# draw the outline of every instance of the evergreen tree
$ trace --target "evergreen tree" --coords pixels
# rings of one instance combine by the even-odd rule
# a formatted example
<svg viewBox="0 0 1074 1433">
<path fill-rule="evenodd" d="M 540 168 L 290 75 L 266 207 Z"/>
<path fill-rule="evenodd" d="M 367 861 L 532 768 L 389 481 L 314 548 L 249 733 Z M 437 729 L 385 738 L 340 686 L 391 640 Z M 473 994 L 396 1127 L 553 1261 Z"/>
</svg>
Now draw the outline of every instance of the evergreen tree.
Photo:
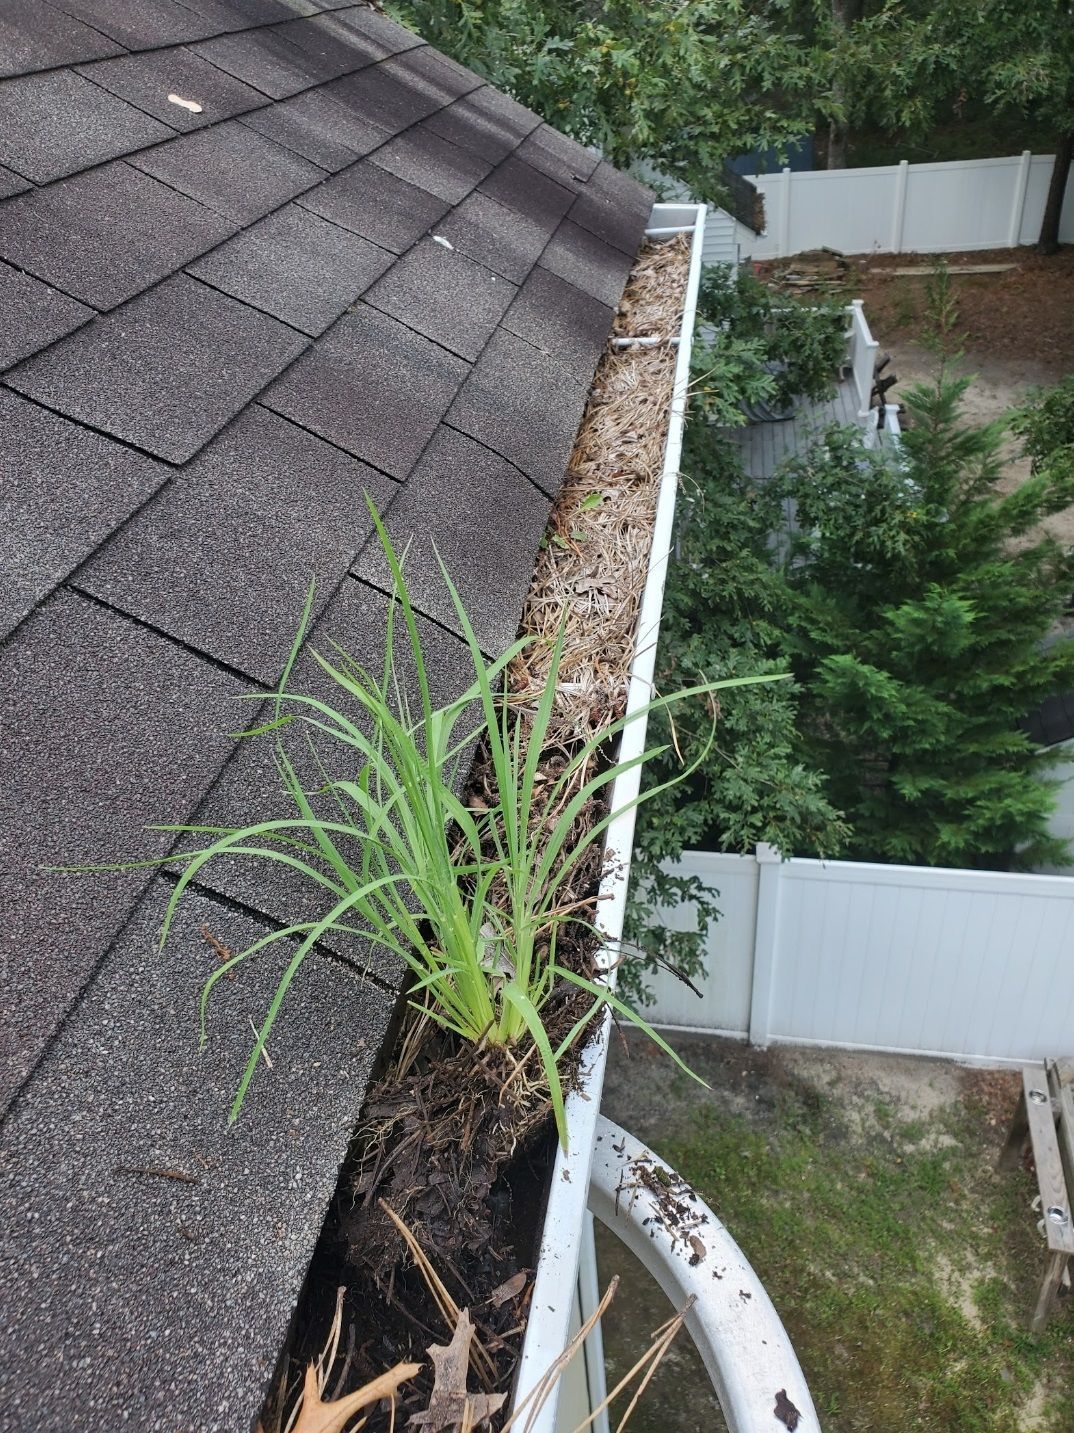
<svg viewBox="0 0 1074 1433">
<path fill-rule="evenodd" d="M 1046 696 L 1074 684 L 1074 643 L 1043 645 L 1071 588 L 1072 558 L 1039 526 L 1042 519 L 1074 503 L 1074 463 L 1039 462 L 1028 481 L 1011 493 L 1000 492 L 1002 423 L 972 429 L 959 423 L 959 404 L 970 380 L 950 380 L 942 369 L 934 387 L 918 386 L 905 396 L 909 417 L 900 462 L 865 452 L 847 430 L 833 430 L 813 452 L 787 470 L 780 491 L 795 500 L 800 531 L 786 575 L 794 599 L 788 614 L 796 672 L 807 694 L 800 713 L 807 757 L 828 772 L 832 800 L 844 810 L 854 832 L 850 851 L 859 858 L 976 867 L 1030 866 L 1060 858 L 1064 848 L 1046 829 L 1054 801 L 1044 758 L 1034 750 L 1019 721 Z"/>
<path fill-rule="evenodd" d="M 749 479 L 723 429 L 746 421 L 740 403 L 784 402 L 793 394 L 820 396 L 829 387 L 844 344 L 842 311 L 835 307 L 798 308 L 781 302 L 751 276 L 713 267 L 704 271 L 699 306 L 701 333 L 694 353 L 691 416 L 685 433 L 675 550 L 668 574 L 658 653 L 657 680 L 664 691 L 696 680 L 701 673 L 729 677 L 790 672 L 785 617 L 790 600 L 784 575 L 772 562 L 769 537 L 782 519 L 777 493 Z M 667 752 L 646 765 L 643 782 L 655 786 L 681 769 L 676 746 L 697 750 L 716 726 L 710 757 L 687 785 L 657 796 L 639 811 L 627 932 L 630 950 L 642 952 L 622 968 L 621 982 L 630 999 L 645 1001 L 644 974 L 662 961 L 689 975 L 699 970 L 708 924 L 719 916 L 718 895 L 696 879 L 664 870 L 686 850 L 751 851 L 764 840 L 786 852 L 838 854 L 847 829 L 826 795 L 824 778 L 806 763 L 796 727 L 797 685 L 787 680 L 723 692 L 717 712 L 701 702 L 653 716 L 652 743 L 669 743 Z M 692 901 L 698 924 L 689 933 L 668 929 L 652 911 Z"/>
</svg>

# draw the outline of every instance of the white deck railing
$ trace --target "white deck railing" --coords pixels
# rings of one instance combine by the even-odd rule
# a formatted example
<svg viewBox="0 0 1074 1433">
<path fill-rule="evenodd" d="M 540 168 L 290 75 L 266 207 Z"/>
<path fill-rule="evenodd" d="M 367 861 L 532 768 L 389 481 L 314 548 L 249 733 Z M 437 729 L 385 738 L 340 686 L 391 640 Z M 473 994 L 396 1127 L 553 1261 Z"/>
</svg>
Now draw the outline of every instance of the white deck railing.
<svg viewBox="0 0 1074 1433">
<path fill-rule="evenodd" d="M 849 320 L 847 335 L 847 364 L 851 371 L 859 407 L 859 416 L 863 421 L 868 417 L 874 380 L 874 373 L 879 344 L 873 337 L 864 313 L 864 301 L 856 298 L 846 309 Z"/>
</svg>

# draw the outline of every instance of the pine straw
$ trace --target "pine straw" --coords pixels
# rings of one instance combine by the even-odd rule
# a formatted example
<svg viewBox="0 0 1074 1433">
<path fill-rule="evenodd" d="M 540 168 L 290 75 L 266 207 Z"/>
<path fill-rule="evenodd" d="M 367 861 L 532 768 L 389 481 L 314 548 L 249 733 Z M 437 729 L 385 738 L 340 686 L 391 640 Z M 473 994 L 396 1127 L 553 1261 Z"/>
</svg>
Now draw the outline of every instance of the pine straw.
<svg viewBox="0 0 1074 1433">
<path fill-rule="evenodd" d="M 552 732 L 553 743 L 565 748 L 602 730 L 624 711 L 662 471 L 677 348 L 666 344 L 607 351 L 602 359 L 560 496 L 554 508 L 520 626 L 523 634 L 544 637 L 514 663 L 509 676 L 514 700 L 522 710 L 535 709 L 547 677 L 551 648 L 566 613 L 566 636 Z M 688 235 L 645 246 L 627 285 L 613 331 L 616 337 L 669 336 L 679 332 L 690 251 Z"/>
</svg>

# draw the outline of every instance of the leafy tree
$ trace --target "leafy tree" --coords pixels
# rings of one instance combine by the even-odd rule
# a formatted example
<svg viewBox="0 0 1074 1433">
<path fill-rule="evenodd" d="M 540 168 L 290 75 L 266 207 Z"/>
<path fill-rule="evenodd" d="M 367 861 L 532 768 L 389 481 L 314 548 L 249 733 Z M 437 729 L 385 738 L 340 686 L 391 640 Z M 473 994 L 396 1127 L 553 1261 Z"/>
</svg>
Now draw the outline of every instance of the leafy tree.
<svg viewBox="0 0 1074 1433">
<path fill-rule="evenodd" d="M 1054 799 L 1042 761 L 1018 723 L 1042 698 L 1074 681 L 1074 644 L 1042 645 L 1070 587 L 1072 558 L 1038 528 L 1042 519 L 1074 503 L 1074 465 L 1044 464 L 1014 493 L 1000 493 L 1002 423 L 968 429 L 959 422 L 959 404 L 970 380 L 950 381 L 942 371 L 934 387 L 915 387 L 904 397 L 909 416 L 901 463 L 864 453 L 853 431 L 833 429 L 816 449 L 788 469 L 779 491 L 796 502 L 801 533 L 786 574 L 793 597 L 788 616 L 796 672 L 805 690 L 800 712 L 806 754 L 828 774 L 832 799 L 845 811 L 854 831 L 850 849 L 859 858 L 977 867 L 1030 866 L 1059 859 L 1064 849 L 1046 830 Z"/>
<path fill-rule="evenodd" d="M 1022 439 L 1025 454 L 1031 458 L 1033 473 L 1039 473 L 1047 468 L 1061 469 L 1074 467 L 1074 375 L 1068 375 L 1057 387 L 1039 393 L 1034 401 L 1017 411 L 1012 417 L 1012 428 Z"/>
<path fill-rule="evenodd" d="M 597 7 L 586 0 L 389 0 L 388 9 L 434 44 L 482 74 L 580 142 L 597 146 L 611 162 L 623 166 L 643 158 L 701 194 L 711 194 L 725 157 L 745 149 L 783 145 L 811 123 L 810 60 L 785 22 L 785 4 L 745 0 L 698 0 L 677 4 L 635 0 L 609 0 Z"/>
<path fill-rule="evenodd" d="M 1045 254 L 1055 253 L 1059 246 L 1058 234 L 1064 196 L 1074 152 L 1074 7 L 1069 0 L 986 0 L 981 6 L 965 5 L 963 18 L 970 27 L 971 52 L 984 58 L 986 98 L 992 103 L 1034 114 L 1050 126 L 1055 136 L 1055 159 L 1037 247 Z"/>
</svg>

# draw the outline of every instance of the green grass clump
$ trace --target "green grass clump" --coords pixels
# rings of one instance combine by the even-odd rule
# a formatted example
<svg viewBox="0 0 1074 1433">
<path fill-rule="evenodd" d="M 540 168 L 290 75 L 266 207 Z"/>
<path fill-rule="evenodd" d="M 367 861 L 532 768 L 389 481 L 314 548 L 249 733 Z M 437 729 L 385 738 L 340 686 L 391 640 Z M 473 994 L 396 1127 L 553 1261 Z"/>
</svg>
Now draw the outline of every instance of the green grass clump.
<svg viewBox="0 0 1074 1433">
<path fill-rule="evenodd" d="M 218 856 L 282 864 L 317 888 L 325 913 L 269 933 L 214 970 L 201 993 L 201 1035 L 205 1039 L 207 1006 L 215 986 L 239 964 L 280 940 L 297 942 L 262 1023 L 231 1107 L 232 1121 L 239 1113 L 279 1010 L 302 964 L 320 940 L 337 932 L 360 935 L 399 957 L 411 971 L 410 999 L 441 1026 L 477 1046 L 536 1046 L 562 1142 L 567 1135 L 558 1063 L 600 1009 L 611 1005 L 678 1060 L 664 1040 L 607 988 L 558 962 L 557 940 L 566 923 L 583 923 L 570 879 L 613 819 L 610 813 L 587 825 L 579 817 L 614 780 L 665 749 L 657 747 L 613 764 L 601 763 L 611 741 L 653 710 L 760 678 L 707 682 L 652 702 L 579 745 L 554 779 L 541 772 L 564 643 L 561 630 L 536 714 L 526 721 L 512 717 L 505 686 L 507 666 L 528 644 L 521 639 L 494 663 L 485 660 L 459 594 L 441 565 L 473 665 L 473 682 L 457 700 L 435 708 L 415 616 L 398 557 L 370 503 L 394 583 L 382 669 L 372 675 L 336 644 L 311 656 L 336 689 L 333 702 L 290 689 L 290 678 L 312 612 L 312 589 L 274 701 L 273 720 L 240 734 L 245 738 L 272 735 L 280 780 L 295 814 L 235 828 L 169 826 L 158 829 L 213 838 L 206 845 L 162 859 L 182 867 L 162 924 L 162 947 L 184 892 Z M 472 810 L 456 795 L 463 763 L 477 741 L 485 743 L 499 797 L 493 809 Z M 584 990 L 590 1004 L 571 1030 L 553 1047 L 542 1013 L 560 980 Z M 394 650 L 399 615 L 418 690 L 417 711 L 411 712 Z M 322 780 L 308 792 L 286 743 L 300 738 Z M 708 749 L 675 777 L 624 803 L 628 810 L 692 773 Z"/>
</svg>

